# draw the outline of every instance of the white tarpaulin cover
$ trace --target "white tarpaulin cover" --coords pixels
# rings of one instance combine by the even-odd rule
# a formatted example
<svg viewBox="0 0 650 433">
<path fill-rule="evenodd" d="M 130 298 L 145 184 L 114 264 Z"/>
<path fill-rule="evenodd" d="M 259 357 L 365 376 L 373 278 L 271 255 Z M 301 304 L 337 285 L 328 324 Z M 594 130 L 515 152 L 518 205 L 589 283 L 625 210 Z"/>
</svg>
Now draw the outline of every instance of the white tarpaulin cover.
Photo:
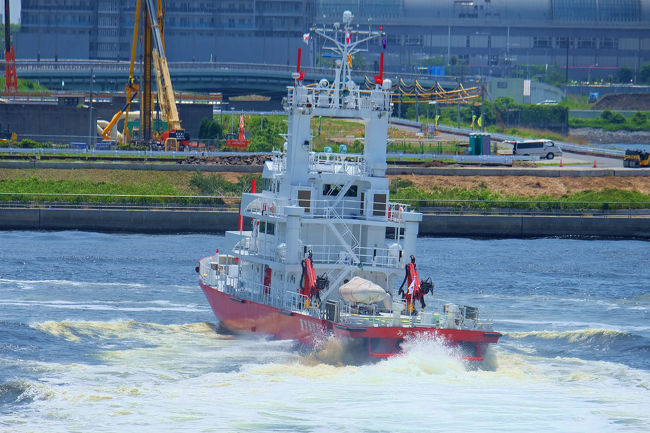
<svg viewBox="0 0 650 433">
<path fill-rule="evenodd" d="M 388 294 L 382 287 L 370 281 L 357 276 L 355 276 L 347 283 L 339 287 L 339 292 L 345 301 L 352 303 L 356 303 L 375 304 L 384 301 Z"/>
</svg>

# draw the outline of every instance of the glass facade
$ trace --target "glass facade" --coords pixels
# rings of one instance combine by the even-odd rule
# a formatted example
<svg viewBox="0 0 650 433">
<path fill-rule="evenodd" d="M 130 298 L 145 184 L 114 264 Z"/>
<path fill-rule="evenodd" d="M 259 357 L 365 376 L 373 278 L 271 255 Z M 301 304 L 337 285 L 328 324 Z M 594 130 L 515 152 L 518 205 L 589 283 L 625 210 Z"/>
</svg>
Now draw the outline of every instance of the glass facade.
<svg viewBox="0 0 650 433">
<path fill-rule="evenodd" d="M 600 21 L 609 22 L 632 22 L 639 21 L 641 16 L 641 9 L 639 0 L 598 0 L 599 5 L 599 17 Z"/>
<path fill-rule="evenodd" d="M 336 20 L 340 20 L 344 11 L 349 10 L 356 16 L 360 18 L 397 18 L 403 16 L 403 0 L 315 0 L 315 5 L 316 17 L 327 19 L 327 21 Z"/>
<path fill-rule="evenodd" d="M 638 22 L 641 18 L 641 11 L 640 0 L 552 0 L 553 18 L 558 21 L 581 22 Z"/>
</svg>

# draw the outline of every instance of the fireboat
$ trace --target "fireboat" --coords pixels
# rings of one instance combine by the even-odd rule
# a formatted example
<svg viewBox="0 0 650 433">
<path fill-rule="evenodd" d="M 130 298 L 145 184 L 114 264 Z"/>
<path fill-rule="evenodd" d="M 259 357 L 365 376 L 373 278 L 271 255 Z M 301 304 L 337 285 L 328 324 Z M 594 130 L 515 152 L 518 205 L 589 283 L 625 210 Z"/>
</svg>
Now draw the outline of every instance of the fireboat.
<svg viewBox="0 0 650 433">
<path fill-rule="evenodd" d="M 223 252 L 200 260 L 197 269 L 200 285 L 221 326 L 234 333 L 258 333 L 279 339 L 295 340 L 304 345 L 316 347 L 331 337 L 360 343 L 370 358 L 385 358 L 402 353 L 404 341 L 414 337 L 435 338 L 456 349 L 462 359 L 481 362 L 490 344 L 497 343 L 502 334 L 493 331 L 491 322 L 480 319 L 478 308 L 447 303 L 437 312 L 426 306 L 426 300 L 433 301 L 433 283 L 428 279 L 421 280 L 417 272 L 416 240 L 422 215 L 407 204 L 390 201 L 386 157 L 389 121 L 392 111 L 391 80 L 383 78 L 383 51 L 379 73 L 371 90 L 362 90 L 352 79 L 352 57 L 371 41 L 386 36 L 382 31 L 364 30 L 352 27 L 352 12 L 343 13 L 343 26 L 337 23 L 332 27 L 314 27 L 309 31 L 325 39 L 324 47 L 336 55 L 333 83 L 323 79 L 312 85 L 304 84 L 304 72 L 300 72 L 300 59 L 282 106 L 288 115 L 288 132 L 283 150 L 275 152 L 263 168 L 261 192 L 253 190 L 241 196 L 239 231 L 226 231 Z M 362 154 L 347 153 L 345 148 L 316 152 L 312 145 L 311 119 L 320 116 L 361 121 L 366 125 Z M 242 227 L 242 218 L 248 227 Z"/>
</svg>

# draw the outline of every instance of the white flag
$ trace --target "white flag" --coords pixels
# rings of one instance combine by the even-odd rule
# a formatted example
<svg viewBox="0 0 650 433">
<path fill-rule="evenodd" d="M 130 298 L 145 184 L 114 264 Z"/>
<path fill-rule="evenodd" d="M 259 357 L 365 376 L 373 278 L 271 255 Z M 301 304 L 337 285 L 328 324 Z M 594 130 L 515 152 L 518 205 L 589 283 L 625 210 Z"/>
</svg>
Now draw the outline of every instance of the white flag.
<svg viewBox="0 0 650 433">
<path fill-rule="evenodd" d="M 414 292 L 416 280 L 414 279 L 408 287 L 407 292 L 408 294 L 412 294 Z"/>
</svg>

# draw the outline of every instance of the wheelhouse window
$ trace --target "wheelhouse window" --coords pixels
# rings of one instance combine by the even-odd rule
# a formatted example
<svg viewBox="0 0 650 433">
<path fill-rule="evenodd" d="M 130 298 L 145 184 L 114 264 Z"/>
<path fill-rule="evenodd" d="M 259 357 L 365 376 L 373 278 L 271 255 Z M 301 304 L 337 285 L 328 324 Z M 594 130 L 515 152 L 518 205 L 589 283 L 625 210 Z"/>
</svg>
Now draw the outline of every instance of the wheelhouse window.
<svg viewBox="0 0 650 433">
<path fill-rule="evenodd" d="M 343 189 L 344 185 L 340 185 L 325 184 L 323 187 L 323 196 L 338 196 L 341 190 Z M 358 197 L 358 185 L 353 185 L 345 192 L 344 197 Z"/>
<path fill-rule="evenodd" d="M 260 221 L 259 226 L 259 233 L 263 233 L 267 234 L 272 235 L 275 233 L 275 224 L 270 222 Z"/>
</svg>

